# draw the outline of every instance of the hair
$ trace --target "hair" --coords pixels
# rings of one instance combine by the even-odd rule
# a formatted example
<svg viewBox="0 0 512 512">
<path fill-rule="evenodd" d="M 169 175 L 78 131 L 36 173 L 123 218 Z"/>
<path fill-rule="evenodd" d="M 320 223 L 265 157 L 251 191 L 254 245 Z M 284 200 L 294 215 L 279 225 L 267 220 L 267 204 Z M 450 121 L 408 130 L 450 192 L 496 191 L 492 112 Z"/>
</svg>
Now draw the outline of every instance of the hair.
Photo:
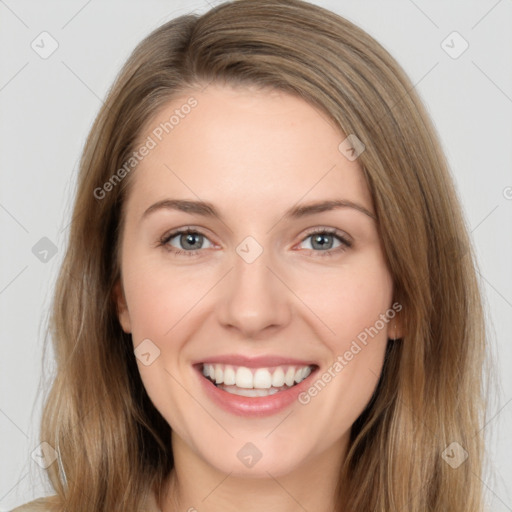
<svg viewBox="0 0 512 512">
<path fill-rule="evenodd" d="M 41 439 L 56 448 L 59 460 L 46 469 L 56 495 L 51 499 L 55 510 L 94 511 L 140 511 L 152 491 L 159 497 L 172 467 L 171 428 L 150 401 L 137 370 L 131 337 L 121 330 L 113 294 L 120 276 L 119 245 L 124 219 L 123 209 L 135 169 L 99 200 L 94 192 L 125 164 L 135 149 L 142 129 L 174 96 L 212 83 L 281 91 L 301 98 L 330 117 L 342 137 L 354 133 L 366 146 L 358 158 L 371 194 L 385 256 L 393 279 L 394 300 L 400 303 L 404 334 L 399 340 L 389 340 L 381 378 L 368 405 L 352 427 L 348 452 L 343 464 L 336 493 L 343 511 L 475 512 L 483 510 L 481 479 L 485 451 L 480 430 L 485 415 L 484 358 L 486 341 L 482 301 L 476 276 L 476 260 L 448 166 L 435 130 L 409 78 L 390 54 L 366 32 L 333 12 L 300 0 L 239 0 L 218 5 L 202 15 L 190 14 L 173 19 L 156 29 L 136 47 L 118 75 L 90 131 L 82 155 L 67 250 L 58 276 L 49 326 L 57 368 L 42 416 Z M 456 470 L 443 460 L 443 451 L 457 441 L 469 456 Z"/>
</svg>

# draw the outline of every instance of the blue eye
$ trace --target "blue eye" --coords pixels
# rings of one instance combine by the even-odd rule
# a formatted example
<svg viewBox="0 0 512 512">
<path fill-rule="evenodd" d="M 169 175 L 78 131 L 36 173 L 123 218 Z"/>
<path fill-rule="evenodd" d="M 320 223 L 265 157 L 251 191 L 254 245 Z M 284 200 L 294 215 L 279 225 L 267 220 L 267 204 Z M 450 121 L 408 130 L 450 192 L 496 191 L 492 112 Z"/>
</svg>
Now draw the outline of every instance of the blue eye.
<svg viewBox="0 0 512 512">
<path fill-rule="evenodd" d="M 337 230 L 332 228 L 318 228 L 303 239 L 302 243 L 311 238 L 310 246 L 312 247 L 307 249 L 312 251 L 313 255 L 322 257 L 327 256 L 331 256 L 350 248 L 352 244 L 346 237 Z M 338 242 L 337 246 L 333 247 L 333 243 Z"/>
<path fill-rule="evenodd" d="M 190 228 L 185 229 L 177 230 L 163 237 L 160 241 L 159 245 L 163 246 L 167 250 L 177 256 L 181 255 L 192 256 L 196 256 L 202 249 L 214 247 L 206 236 L 197 230 Z M 330 228 L 317 228 L 302 239 L 301 244 L 311 238 L 310 248 L 305 248 L 315 256 L 331 256 L 341 252 L 352 246 L 352 242 L 341 232 L 336 229 Z M 202 246 L 206 240 L 210 245 L 206 247 Z M 171 242 L 176 239 L 176 242 Z"/>
<path fill-rule="evenodd" d="M 204 241 L 208 240 L 204 235 L 193 229 L 187 228 L 188 229 L 178 230 L 164 237 L 161 241 L 161 245 L 165 246 L 171 252 L 177 255 L 184 254 L 188 256 L 193 256 L 201 249 Z M 178 241 L 178 245 L 186 250 L 174 249 L 170 248 L 175 247 L 171 242 L 175 237 Z M 213 245 L 210 241 L 211 246 Z"/>
</svg>

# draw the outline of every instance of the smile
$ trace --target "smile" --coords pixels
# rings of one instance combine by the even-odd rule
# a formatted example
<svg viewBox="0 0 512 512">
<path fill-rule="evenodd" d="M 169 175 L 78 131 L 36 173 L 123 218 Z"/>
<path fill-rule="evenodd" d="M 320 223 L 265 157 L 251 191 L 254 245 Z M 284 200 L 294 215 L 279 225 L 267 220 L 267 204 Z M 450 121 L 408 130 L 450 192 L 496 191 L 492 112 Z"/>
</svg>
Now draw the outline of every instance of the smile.
<svg viewBox="0 0 512 512">
<path fill-rule="evenodd" d="M 284 391 L 298 384 L 308 377 L 314 368 L 312 365 L 297 366 L 289 365 L 273 367 L 251 368 L 240 366 L 236 366 L 225 364 L 203 364 L 202 373 L 208 379 L 219 388 L 229 393 L 241 396 L 252 397 L 262 397 L 272 395 L 279 392 Z"/>
<path fill-rule="evenodd" d="M 307 389 L 313 376 L 319 370 L 319 366 L 311 361 L 275 356 L 263 356 L 250 358 L 233 354 L 226 354 L 193 363 L 203 391 L 208 399 L 229 413 L 241 416 L 252 417 L 272 415 L 282 411 L 298 401 L 299 394 Z"/>
</svg>

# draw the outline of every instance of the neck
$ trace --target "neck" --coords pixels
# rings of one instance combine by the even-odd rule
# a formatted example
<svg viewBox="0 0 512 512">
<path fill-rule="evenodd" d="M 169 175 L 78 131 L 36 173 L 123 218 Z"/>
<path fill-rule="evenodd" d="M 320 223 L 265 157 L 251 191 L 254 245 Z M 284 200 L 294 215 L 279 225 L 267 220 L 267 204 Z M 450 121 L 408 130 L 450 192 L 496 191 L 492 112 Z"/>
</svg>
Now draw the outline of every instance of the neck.
<svg viewBox="0 0 512 512">
<path fill-rule="evenodd" d="M 259 512 L 263 510 L 275 512 L 295 512 L 299 510 L 315 510 L 315 512 L 332 512 L 335 507 L 337 489 L 342 461 L 346 452 L 347 439 L 342 439 L 327 451 L 305 460 L 301 466 L 284 475 L 272 475 L 272 471 L 266 471 L 266 476 L 256 477 L 245 477 L 219 471 L 202 459 L 181 440 L 173 436 L 173 449 L 175 465 L 168 478 L 164 492 L 164 502 L 161 507 L 162 512 L 212 512 L 220 510 L 229 511 Z"/>
</svg>

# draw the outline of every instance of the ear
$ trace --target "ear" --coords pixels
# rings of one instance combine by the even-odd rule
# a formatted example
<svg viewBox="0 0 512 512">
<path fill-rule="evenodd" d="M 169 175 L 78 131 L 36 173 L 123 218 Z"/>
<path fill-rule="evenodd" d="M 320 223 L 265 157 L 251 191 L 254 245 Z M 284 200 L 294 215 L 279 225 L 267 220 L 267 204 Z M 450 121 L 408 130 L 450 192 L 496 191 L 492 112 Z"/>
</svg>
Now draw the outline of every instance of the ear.
<svg viewBox="0 0 512 512">
<path fill-rule="evenodd" d="M 403 316 L 400 312 L 402 308 L 399 304 L 400 309 L 394 307 L 397 303 L 395 302 L 392 309 L 396 312 L 393 318 L 389 320 L 387 330 L 387 338 L 394 340 L 403 338 L 404 334 Z"/>
<path fill-rule="evenodd" d="M 118 279 L 115 284 L 113 290 L 113 297 L 116 304 L 117 309 L 117 313 L 120 324 L 122 328 L 125 333 L 131 333 L 131 324 L 130 317 L 127 305 L 126 300 L 120 279 Z"/>
</svg>

